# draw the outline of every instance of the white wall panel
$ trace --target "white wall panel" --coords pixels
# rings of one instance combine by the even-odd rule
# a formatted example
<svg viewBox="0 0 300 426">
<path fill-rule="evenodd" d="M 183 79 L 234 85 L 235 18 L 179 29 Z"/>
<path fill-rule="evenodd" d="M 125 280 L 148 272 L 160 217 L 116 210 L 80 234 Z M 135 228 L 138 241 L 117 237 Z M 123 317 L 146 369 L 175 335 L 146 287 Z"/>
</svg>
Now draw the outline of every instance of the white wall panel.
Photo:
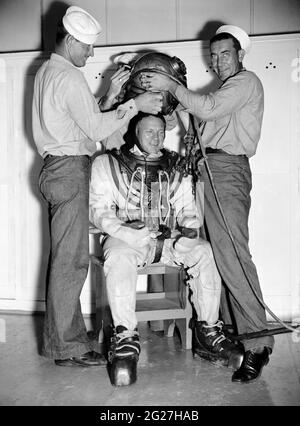
<svg viewBox="0 0 300 426">
<path fill-rule="evenodd" d="M 290 121 L 291 105 L 294 87 L 291 83 L 291 78 L 290 59 L 293 55 L 291 50 L 284 41 L 274 44 L 271 40 L 264 43 L 258 42 L 254 44 L 248 57 L 246 55 L 244 63 L 247 69 L 254 69 L 258 76 L 263 81 L 265 101 L 266 108 L 264 112 L 262 133 L 257 152 L 253 166 L 255 171 L 264 173 L 281 172 L 289 172 L 290 167 L 291 131 Z"/>
<path fill-rule="evenodd" d="M 299 261 L 294 257 L 297 250 L 299 254 L 299 238 L 300 230 L 296 223 L 300 212 L 299 207 L 299 191 L 295 186 L 297 182 L 296 176 L 300 158 L 300 153 L 297 140 L 297 135 L 299 128 L 295 110 L 300 101 L 299 90 L 299 83 L 292 82 L 291 73 L 291 61 L 297 54 L 298 42 L 287 36 L 278 37 L 253 37 L 253 45 L 250 53 L 245 59 L 245 67 L 254 70 L 263 82 L 265 97 L 265 110 L 261 137 L 256 154 L 251 160 L 253 175 L 252 208 L 250 214 L 250 229 L 255 230 L 250 233 L 250 245 L 260 278 L 266 300 L 274 300 L 271 304 L 274 310 L 286 319 L 299 314 L 299 302 L 294 301 L 299 299 L 299 280 L 300 276 Z"/>
<path fill-rule="evenodd" d="M 48 214 L 47 206 L 40 194 L 38 186 L 38 178 L 43 163 L 41 158 L 37 154 L 33 141 L 31 124 L 32 118 L 31 114 L 33 86 L 35 74 L 38 66 L 18 66 L 18 88 L 16 92 L 15 104 L 19 105 L 19 113 L 18 115 L 20 132 L 18 133 L 17 142 L 19 149 L 19 156 L 20 160 L 19 169 L 19 174 L 20 178 L 19 185 L 19 195 L 20 205 L 23 207 L 18 218 L 18 232 L 20 232 L 21 246 L 26 245 L 27 249 L 22 255 L 19 251 L 20 261 L 18 280 L 20 284 L 19 297 L 27 301 L 34 300 L 45 300 L 45 285 L 49 253 Z M 18 98 L 19 94 L 23 94 L 23 103 L 18 103 Z M 43 231 L 37 233 L 37 229 Z M 32 282 L 37 284 L 33 287 Z"/>
<path fill-rule="evenodd" d="M 16 272 L 15 241 L 14 214 L 15 216 L 15 181 L 14 144 L 13 129 L 14 125 L 13 116 L 8 113 L 12 110 L 13 102 L 11 96 L 13 89 L 12 68 L 4 61 L 0 59 L 0 114 L 1 118 L 0 147 L 0 157 L 1 161 L 0 174 L 0 269 L 0 295 L 5 299 L 14 299 L 16 296 Z"/>
<path fill-rule="evenodd" d="M 11 222 L 9 207 L 11 207 L 12 186 L 8 184 L 6 185 L 0 183 L 0 251 L 1 255 L 0 270 L 0 289 L 1 297 L 5 299 L 11 299 L 15 298 L 15 290 L 16 290 L 14 277 L 15 273 L 15 263 L 13 258 L 14 254 L 13 230 Z"/>
<path fill-rule="evenodd" d="M 300 108 L 300 51 L 297 47 L 297 52 L 293 51 L 289 60 L 290 67 L 291 89 L 294 94 L 291 98 L 290 105 L 290 123 L 292 129 L 291 136 L 291 147 L 290 151 L 291 165 L 291 180 L 290 184 L 291 198 L 291 231 L 295 234 L 291 241 L 291 257 L 290 261 L 291 269 L 291 282 L 293 283 L 291 292 L 292 296 L 292 318 L 299 318 L 300 284 L 300 264 L 299 260 L 300 256 L 300 211 L 299 207 L 300 185 L 300 124 L 299 126 Z"/>
<path fill-rule="evenodd" d="M 269 173 L 266 169 L 266 173 L 258 173 L 253 175 L 252 207 L 250 215 L 249 224 L 251 230 L 250 235 L 250 245 L 253 255 L 253 259 L 258 271 L 260 278 L 262 287 L 265 295 L 291 295 L 291 272 L 289 267 L 291 255 L 291 250 L 290 241 L 292 236 L 291 231 L 290 217 L 291 213 L 291 206 L 289 201 L 291 196 L 289 187 L 290 181 L 290 175 L 286 173 Z"/>
</svg>

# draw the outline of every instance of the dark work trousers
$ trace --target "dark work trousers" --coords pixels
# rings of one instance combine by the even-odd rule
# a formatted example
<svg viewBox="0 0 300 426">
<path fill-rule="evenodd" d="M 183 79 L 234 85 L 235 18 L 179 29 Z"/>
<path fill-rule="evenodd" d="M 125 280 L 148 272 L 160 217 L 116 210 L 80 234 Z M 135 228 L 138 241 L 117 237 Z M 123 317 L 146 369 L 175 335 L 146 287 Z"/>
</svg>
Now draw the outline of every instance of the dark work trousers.
<svg viewBox="0 0 300 426">
<path fill-rule="evenodd" d="M 46 311 L 44 323 L 43 344 L 43 355 L 50 358 L 61 359 L 77 356 L 89 351 L 91 347 L 81 310 L 80 295 L 87 275 L 89 262 L 89 190 L 90 158 L 86 156 L 48 156 L 45 160 L 39 179 L 40 191 L 49 204 L 51 248 L 46 303 Z"/>
<path fill-rule="evenodd" d="M 256 298 L 246 278 L 220 213 L 205 165 L 204 164 L 202 174 L 204 185 L 205 202 L 204 209 L 205 221 L 217 266 L 228 293 L 231 308 L 231 312 L 239 334 L 260 331 L 267 328 L 265 309 Z M 208 162 L 223 210 L 232 234 L 234 238 L 247 275 L 260 298 L 262 297 L 257 271 L 250 254 L 248 242 L 249 238 L 248 229 L 248 219 L 251 202 L 250 193 L 252 186 L 252 178 L 248 157 L 218 153 L 208 154 Z M 246 350 L 267 346 L 272 348 L 274 344 L 274 336 L 267 336 L 243 341 Z M 224 305 L 224 299 L 220 305 Z"/>
</svg>

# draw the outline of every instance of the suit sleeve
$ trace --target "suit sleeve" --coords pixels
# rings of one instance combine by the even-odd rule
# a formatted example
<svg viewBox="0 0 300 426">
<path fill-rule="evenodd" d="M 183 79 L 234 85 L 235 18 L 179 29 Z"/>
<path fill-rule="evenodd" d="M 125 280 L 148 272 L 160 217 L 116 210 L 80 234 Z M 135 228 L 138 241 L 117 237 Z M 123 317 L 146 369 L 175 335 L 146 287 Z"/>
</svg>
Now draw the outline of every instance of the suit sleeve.
<svg viewBox="0 0 300 426">
<path fill-rule="evenodd" d="M 192 190 L 192 182 L 191 175 L 183 178 L 177 190 L 174 195 L 173 202 L 173 207 L 174 207 L 178 225 L 181 226 L 191 228 L 200 228 L 203 223 L 203 216 L 201 210 L 196 208 L 196 202 L 195 197 Z"/>
</svg>

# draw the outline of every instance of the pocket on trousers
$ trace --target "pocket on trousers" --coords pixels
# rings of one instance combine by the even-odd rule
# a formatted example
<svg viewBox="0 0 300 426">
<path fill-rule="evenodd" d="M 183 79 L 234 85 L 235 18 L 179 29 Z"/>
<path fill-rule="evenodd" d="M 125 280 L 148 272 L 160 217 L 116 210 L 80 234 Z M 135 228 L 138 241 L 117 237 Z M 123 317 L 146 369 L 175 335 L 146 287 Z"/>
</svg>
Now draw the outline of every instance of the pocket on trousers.
<svg viewBox="0 0 300 426">
<path fill-rule="evenodd" d="M 42 169 L 39 176 L 38 180 L 38 184 L 40 192 L 42 196 L 46 202 L 49 202 L 48 197 L 47 198 L 44 185 L 45 179 L 45 173 L 43 169 Z"/>
<path fill-rule="evenodd" d="M 40 179 L 40 190 L 45 199 L 51 204 L 55 205 L 59 203 L 72 201 L 79 195 L 80 189 L 78 183 L 66 178 L 58 178 L 47 176 L 46 172 Z"/>
</svg>

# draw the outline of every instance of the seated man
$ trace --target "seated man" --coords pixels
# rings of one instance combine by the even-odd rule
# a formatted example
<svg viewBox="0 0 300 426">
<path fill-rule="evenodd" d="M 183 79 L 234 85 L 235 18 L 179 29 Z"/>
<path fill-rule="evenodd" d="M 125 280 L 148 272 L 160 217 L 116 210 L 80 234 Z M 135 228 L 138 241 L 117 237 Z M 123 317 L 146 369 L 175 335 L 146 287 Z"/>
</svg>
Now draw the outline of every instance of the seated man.
<svg viewBox="0 0 300 426">
<path fill-rule="evenodd" d="M 126 137 L 126 143 L 118 150 L 113 150 L 96 158 L 92 166 L 90 193 L 90 221 L 102 231 L 101 241 L 104 253 L 104 271 L 106 278 L 107 293 L 115 330 L 109 354 L 112 383 L 116 385 L 127 385 L 136 381 L 136 367 L 140 351 L 139 335 L 137 330 L 136 299 L 137 268 L 159 261 L 169 265 L 183 265 L 187 268 L 188 284 L 192 292 L 191 300 L 197 315 L 194 331 L 194 353 L 205 358 L 238 368 L 242 360 L 242 354 L 238 348 L 223 335 L 222 324 L 218 319 L 221 287 L 221 282 L 209 243 L 198 236 L 204 219 L 197 212 L 193 192 L 191 176 L 183 176 L 176 168 L 180 159 L 178 155 L 163 148 L 166 122 L 162 115 L 139 114 L 131 121 Z"/>
</svg>

